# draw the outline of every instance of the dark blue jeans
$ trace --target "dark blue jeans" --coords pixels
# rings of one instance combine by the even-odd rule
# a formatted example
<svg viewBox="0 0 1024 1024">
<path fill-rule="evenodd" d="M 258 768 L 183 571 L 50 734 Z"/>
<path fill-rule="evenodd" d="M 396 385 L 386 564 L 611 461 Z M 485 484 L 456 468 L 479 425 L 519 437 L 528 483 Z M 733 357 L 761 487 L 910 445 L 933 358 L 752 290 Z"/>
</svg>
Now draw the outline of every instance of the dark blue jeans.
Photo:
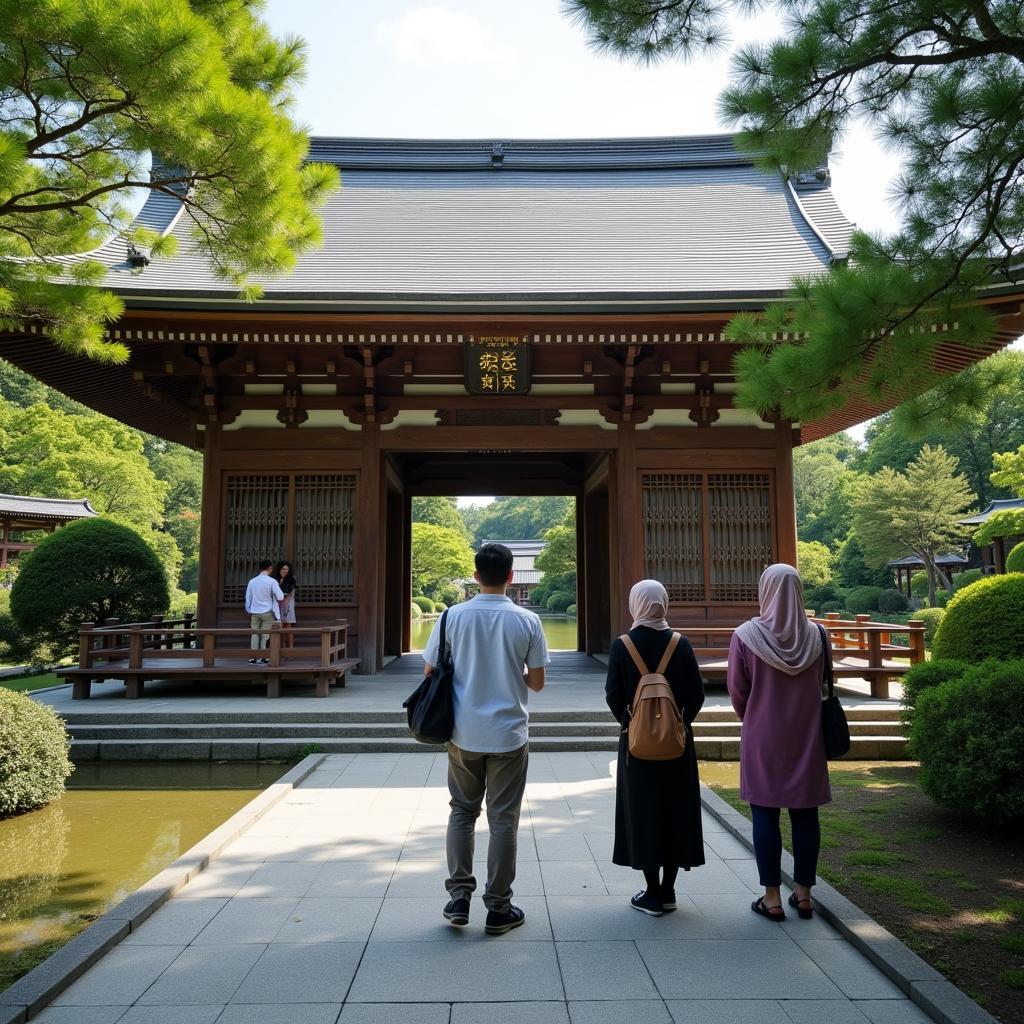
<svg viewBox="0 0 1024 1024">
<path fill-rule="evenodd" d="M 777 887 L 781 885 L 781 859 L 783 847 L 780 826 L 780 809 L 751 805 L 755 854 L 761 885 L 768 887 Z M 817 806 L 811 808 L 789 809 L 792 831 L 795 883 L 810 887 L 815 883 L 817 862 L 820 845 L 820 826 Z"/>
</svg>

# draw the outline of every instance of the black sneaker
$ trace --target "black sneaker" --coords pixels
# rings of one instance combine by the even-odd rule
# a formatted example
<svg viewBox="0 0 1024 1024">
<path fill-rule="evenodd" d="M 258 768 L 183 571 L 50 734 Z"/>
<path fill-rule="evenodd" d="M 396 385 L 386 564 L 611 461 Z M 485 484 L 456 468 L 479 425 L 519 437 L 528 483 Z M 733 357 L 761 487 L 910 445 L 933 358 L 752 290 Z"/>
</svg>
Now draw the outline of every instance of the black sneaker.
<svg viewBox="0 0 1024 1024">
<path fill-rule="evenodd" d="M 269 659 L 265 658 L 261 658 L 260 661 L 261 664 L 268 665 L 269 663 Z"/>
<path fill-rule="evenodd" d="M 444 908 L 443 913 L 444 918 L 455 927 L 463 927 L 467 925 L 469 921 L 469 913 L 470 901 L 466 898 L 457 898 L 449 901 Z"/>
<path fill-rule="evenodd" d="M 673 911 L 677 909 L 677 904 L 676 895 L 674 889 L 662 889 L 661 892 L 662 907 L 665 912 Z"/>
<path fill-rule="evenodd" d="M 635 909 L 653 917 L 659 917 L 663 915 L 664 911 L 664 906 L 661 900 L 657 898 L 645 891 L 642 891 L 631 898 L 631 906 Z"/>
<path fill-rule="evenodd" d="M 256 658 L 253 658 L 249 659 L 249 664 L 254 664 L 252 665 L 258 664 L 258 659 Z"/>
<path fill-rule="evenodd" d="M 512 905 L 505 911 L 488 910 L 485 928 L 486 933 L 492 935 L 502 934 L 525 924 L 525 912 L 519 908 Z"/>
</svg>

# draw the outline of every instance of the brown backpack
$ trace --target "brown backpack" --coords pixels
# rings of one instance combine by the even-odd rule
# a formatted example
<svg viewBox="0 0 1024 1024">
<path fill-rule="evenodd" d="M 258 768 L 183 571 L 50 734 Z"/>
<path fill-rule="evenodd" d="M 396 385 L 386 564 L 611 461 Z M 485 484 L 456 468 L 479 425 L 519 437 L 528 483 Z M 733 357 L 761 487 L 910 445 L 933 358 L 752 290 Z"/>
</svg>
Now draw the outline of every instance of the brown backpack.
<svg viewBox="0 0 1024 1024">
<path fill-rule="evenodd" d="M 660 761 L 679 759 L 683 754 L 686 746 L 686 733 L 683 719 L 671 688 L 664 674 L 670 660 L 682 636 L 674 631 L 655 672 L 650 672 L 629 636 L 624 634 L 620 638 L 641 673 L 632 704 L 629 708 L 628 743 L 629 755 L 641 760 Z"/>
</svg>

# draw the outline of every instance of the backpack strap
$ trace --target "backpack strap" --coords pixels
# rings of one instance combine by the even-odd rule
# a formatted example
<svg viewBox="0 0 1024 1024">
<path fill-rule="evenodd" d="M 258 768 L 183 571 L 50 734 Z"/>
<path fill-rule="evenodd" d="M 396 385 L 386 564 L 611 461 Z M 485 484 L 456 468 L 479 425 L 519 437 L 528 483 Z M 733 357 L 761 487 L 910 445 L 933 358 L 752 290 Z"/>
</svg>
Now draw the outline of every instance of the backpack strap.
<svg viewBox="0 0 1024 1024">
<path fill-rule="evenodd" d="M 681 634 L 677 632 L 673 632 L 669 642 L 656 670 L 656 674 L 664 675 L 670 660 L 676 649 L 681 639 Z"/>
<path fill-rule="evenodd" d="M 624 634 L 619 637 L 630 655 L 634 663 L 640 672 L 641 677 L 650 673 L 646 665 L 628 634 Z"/>
</svg>

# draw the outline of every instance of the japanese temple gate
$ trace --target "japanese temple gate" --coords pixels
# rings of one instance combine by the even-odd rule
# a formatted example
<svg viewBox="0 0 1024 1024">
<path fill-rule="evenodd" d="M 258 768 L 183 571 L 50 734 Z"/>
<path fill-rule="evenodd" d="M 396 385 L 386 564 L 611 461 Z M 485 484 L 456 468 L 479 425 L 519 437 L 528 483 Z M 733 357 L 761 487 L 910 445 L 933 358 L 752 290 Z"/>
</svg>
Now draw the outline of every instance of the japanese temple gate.
<svg viewBox="0 0 1024 1024">
<path fill-rule="evenodd" d="M 242 623 L 244 587 L 261 558 L 285 557 L 296 563 L 303 623 L 349 619 L 364 673 L 409 647 L 411 501 L 416 495 L 571 494 L 579 512 L 579 648 L 599 652 L 627 624 L 626 593 L 637 577 L 655 576 L 667 585 L 673 624 L 734 624 L 755 611 L 759 573 L 769 561 L 796 562 L 793 447 L 857 423 L 887 408 L 855 389 L 844 407 L 818 423 L 769 422 L 733 405 L 732 345 L 723 335 L 730 316 L 784 295 L 794 274 L 818 271 L 846 257 L 851 228 L 833 201 L 826 171 L 793 180 L 763 174 L 723 136 L 686 139 L 513 142 L 509 143 L 314 139 L 311 156 L 340 166 L 344 187 L 325 207 L 325 247 L 302 257 L 289 277 L 266 281 L 260 302 L 242 303 L 196 253 L 177 202 L 154 195 L 138 216 L 149 227 L 178 236 L 178 256 L 147 264 L 116 238 L 97 254 L 110 267 L 106 284 L 124 296 L 127 312 L 110 333 L 132 349 L 129 364 L 114 368 L 67 356 L 39 334 L 10 332 L 0 340 L 0 354 L 73 398 L 132 425 L 205 452 L 199 602 L 200 625 Z M 1024 331 L 1020 295 L 992 295 L 1001 330 L 989 345 L 972 351 L 941 347 L 936 364 L 951 373 L 1000 348 Z"/>
</svg>

